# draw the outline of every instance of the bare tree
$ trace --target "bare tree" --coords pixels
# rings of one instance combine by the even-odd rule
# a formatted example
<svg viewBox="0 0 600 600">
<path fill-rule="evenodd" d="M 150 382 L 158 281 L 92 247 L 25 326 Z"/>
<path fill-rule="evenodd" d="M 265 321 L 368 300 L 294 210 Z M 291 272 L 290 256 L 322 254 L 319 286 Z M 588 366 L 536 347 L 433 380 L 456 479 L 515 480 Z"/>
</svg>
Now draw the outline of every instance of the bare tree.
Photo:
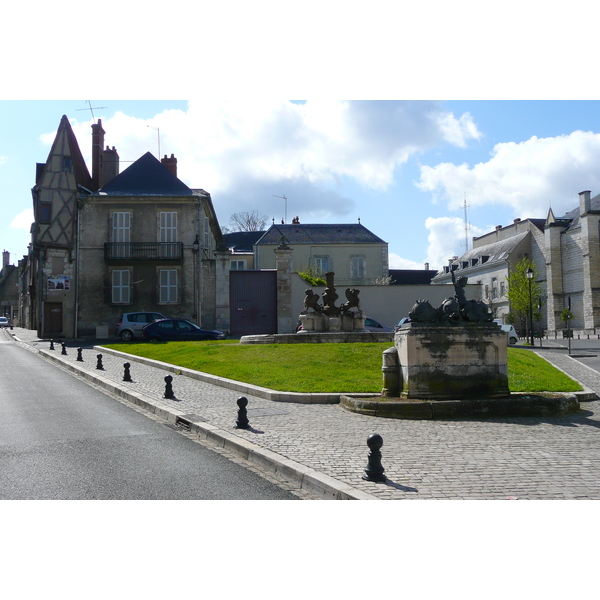
<svg viewBox="0 0 600 600">
<path fill-rule="evenodd" d="M 250 212 L 245 212 L 235 213 L 231 215 L 229 223 L 229 229 L 231 232 L 240 231 L 262 231 L 266 228 L 269 218 L 268 216 L 259 214 L 257 210 Z"/>
</svg>

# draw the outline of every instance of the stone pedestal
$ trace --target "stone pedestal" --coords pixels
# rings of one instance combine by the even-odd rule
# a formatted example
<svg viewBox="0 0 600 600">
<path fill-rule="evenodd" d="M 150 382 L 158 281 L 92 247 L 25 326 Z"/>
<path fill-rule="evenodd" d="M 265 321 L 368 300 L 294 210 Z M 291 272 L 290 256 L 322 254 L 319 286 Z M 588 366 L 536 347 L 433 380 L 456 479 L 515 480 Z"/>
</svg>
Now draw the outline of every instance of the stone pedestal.
<svg viewBox="0 0 600 600">
<path fill-rule="evenodd" d="M 316 312 L 312 312 L 299 315 L 299 319 L 302 325 L 302 329 L 297 333 L 334 332 L 345 332 L 364 331 L 364 326 L 365 317 L 362 313 L 356 312 L 351 312 L 335 316 L 331 316 Z"/>
<path fill-rule="evenodd" d="M 505 398 L 509 396 L 507 362 L 507 335 L 495 323 L 467 323 L 454 326 L 410 323 L 401 328 L 395 335 L 394 344 L 398 354 L 400 396 L 406 398 L 437 400 Z"/>
</svg>

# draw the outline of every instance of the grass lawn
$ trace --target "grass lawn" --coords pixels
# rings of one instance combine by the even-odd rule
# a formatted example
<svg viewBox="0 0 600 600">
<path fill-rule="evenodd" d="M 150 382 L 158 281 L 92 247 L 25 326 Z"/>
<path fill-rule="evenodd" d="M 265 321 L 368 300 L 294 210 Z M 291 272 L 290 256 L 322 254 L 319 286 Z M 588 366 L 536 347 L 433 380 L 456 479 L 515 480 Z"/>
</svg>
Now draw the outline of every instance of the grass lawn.
<svg viewBox="0 0 600 600">
<path fill-rule="evenodd" d="M 220 341 L 108 344 L 105 347 L 152 359 L 275 390 L 308 393 L 344 392 L 351 393 L 380 393 L 382 386 L 382 351 L 390 347 L 390 343 L 350 343 L 241 345 L 235 340 Z M 580 386 L 546 361 L 528 350 L 508 348 L 509 389 L 515 392 L 564 392 L 581 390 Z"/>
</svg>

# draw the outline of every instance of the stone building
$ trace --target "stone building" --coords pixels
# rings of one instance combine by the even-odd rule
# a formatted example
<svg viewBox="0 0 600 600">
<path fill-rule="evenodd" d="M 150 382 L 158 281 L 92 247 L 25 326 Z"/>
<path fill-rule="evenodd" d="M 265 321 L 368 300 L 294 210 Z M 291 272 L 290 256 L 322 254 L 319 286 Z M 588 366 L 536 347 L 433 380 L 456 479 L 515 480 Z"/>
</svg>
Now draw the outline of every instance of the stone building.
<svg viewBox="0 0 600 600">
<path fill-rule="evenodd" d="M 2 252 L 2 268 L 0 271 L 0 315 L 8 318 L 11 324 L 15 325 L 18 321 L 18 268 L 10 263 L 10 254 L 7 250 Z"/>
<path fill-rule="evenodd" d="M 510 309 L 506 295 L 507 281 L 511 268 L 524 257 L 529 258 L 534 263 L 537 274 L 537 282 L 543 291 L 540 326 L 552 337 L 561 335 L 565 325 L 560 318 L 562 311 L 570 306 L 574 317 L 570 326 L 581 335 L 600 335 L 600 194 L 591 199 L 591 191 L 584 191 L 579 194 L 579 206 L 557 219 L 551 208 L 546 219 L 515 219 L 514 223 L 506 227 L 497 226 L 495 231 L 473 239 L 473 248 L 460 257 L 453 257 L 433 279 L 432 283 L 448 283 L 451 278 L 451 272 L 468 277 L 471 283 L 480 283 L 483 287 L 483 297 L 494 310 L 498 318 L 505 319 Z"/>
<path fill-rule="evenodd" d="M 47 162 L 38 166 L 38 176 L 33 190 L 35 222 L 32 226 L 32 245 L 22 276 L 26 297 L 22 298 L 22 306 L 29 305 L 31 314 L 23 316 L 42 337 L 106 336 L 112 334 L 121 313 L 151 310 L 171 316 L 185 317 L 211 329 L 215 324 L 215 263 L 213 253 L 219 243 L 221 233 L 210 195 L 203 190 L 190 188 L 177 178 L 177 159 L 172 155 L 159 161 L 148 152 L 119 174 L 119 157 L 115 148 L 104 147 L 104 131 L 100 120 L 92 126 L 92 175 L 88 171 L 68 120 L 63 116 Z"/>
<path fill-rule="evenodd" d="M 283 243 L 291 248 L 293 254 L 292 271 L 298 272 L 310 267 L 323 274 L 333 270 L 338 285 L 366 285 L 389 276 L 388 251 L 388 244 L 361 224 L 296 224 L 273 224 L 254 245 L 254 257 L 255 269 L 274 269 L 276 260 L 274 249 Z"/>
<path fill-rule="evenodd" d="M 449 284 L 454 271 L 456 278 L 463 276 L 468 277 L 469 283 L 481 285 L 481 298 L 488 306 L 494 314 L 494 318 L 501 319 L 504 323 L 510 310 L 509 302 L 506 294 L 508 289 L 508 278 L 515 265 L 524 258 L 530 259 L 535 263 L 538 273 L 538 281 L 545 290 L 545 271 L 546 267 L 545 252 L 544 219 L 515 219 L 511 225 L 503 227 L 498 225 L 493 231 L 473 239 L 473 247 L 460 257 L 452 257 L 433 279 L 432 284 Z"/>
</svg>

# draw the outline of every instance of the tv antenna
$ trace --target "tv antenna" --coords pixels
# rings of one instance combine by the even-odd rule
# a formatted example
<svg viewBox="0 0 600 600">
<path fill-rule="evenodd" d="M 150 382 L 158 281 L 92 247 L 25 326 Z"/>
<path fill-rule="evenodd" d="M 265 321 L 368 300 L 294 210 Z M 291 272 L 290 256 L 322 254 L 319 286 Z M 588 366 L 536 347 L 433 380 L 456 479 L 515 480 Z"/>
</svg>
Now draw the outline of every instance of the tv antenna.
<svg viewBox="0 0 600 600">
<path fill-rule="evenodd" d="M 466 200 L 466 193 L 465 191 L 463 207 L 464 211 L 464 216 L 465 238 L 465 251 L 468 251 L 469 247 L 468 237 L 468 233 L 469 225 L 467 219 L 467 207 L 471 205 L 467 205 Z"/>
<path fill-rule="evenodd" d="M 277 197 L 285 200 L 284 208 L 284 222 L 287 222 L 287 198 L 285 195 L 281 196 L 272 195 L 274 196 L 272 197 Z"/>
<path fill-rule="evenodd" d="M 106 109 L 106 107 L 94 107 L 94 109 L 91 105 L 91 102 L 88 100 L 85 101 L 89 104 L 88 108 L 82 109 L 75 109 L 78 111 L 86 110 L 90 110 L 94 123 L 96 122 L 95 117 L 93 111 L 95 109 L 97 110 Z"/>
<path fill-rule="evenodd" d="M 160 145 L 160 129 L 156 127 L 156 128 L 149 125 L 146 126 L 157 131 L 158 141 L 158 158 L 160 161 L 161 156 Z"/>
</svg>

